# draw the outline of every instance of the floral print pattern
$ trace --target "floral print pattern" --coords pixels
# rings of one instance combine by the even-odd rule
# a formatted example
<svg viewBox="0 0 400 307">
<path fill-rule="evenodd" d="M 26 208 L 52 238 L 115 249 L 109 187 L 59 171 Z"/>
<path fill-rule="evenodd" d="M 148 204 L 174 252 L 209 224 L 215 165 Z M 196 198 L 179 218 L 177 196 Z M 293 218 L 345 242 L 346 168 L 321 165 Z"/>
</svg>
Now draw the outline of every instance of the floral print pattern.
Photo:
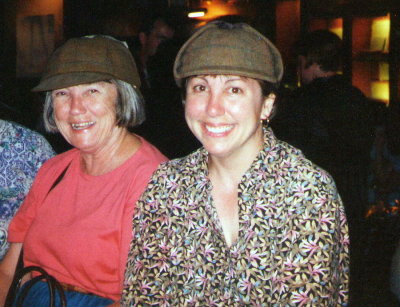
<svg viewBox="0 0 400 307">
<path fill-rule="evenodd" d="M 9 245 L 7 241 L 7 231 L 9 223 L 24 199 L 29 190 L 35 176 L 41 165 L 55 154 L 53 150 L 43 136 L 26 128 L 11 122 L 0 120 L 0 260 L 2 259 L 7 250 Z"/>
<path fill-rule="evenodd" d="M 211 194 L 212 185 L 207 176 L 207 152 L 202 148 L 186 157 L 165 163 L 156 172 L 138 203 L 133 222 L 133 238 L 127 264 L 122 302 L 123 306 L 142 305 L 175 306 L 333 306 L 346 305 L 348 293 L 349 238 L 346 219 L 341 201 L 330 175 L 304 158 L 300 151 L 276 139 L 270 129 L 264 129 L 265 146 L 244 176 L 238 188 L 239 224 L 239 239 L 231 246 L 227 247 Z"/>
</svg>

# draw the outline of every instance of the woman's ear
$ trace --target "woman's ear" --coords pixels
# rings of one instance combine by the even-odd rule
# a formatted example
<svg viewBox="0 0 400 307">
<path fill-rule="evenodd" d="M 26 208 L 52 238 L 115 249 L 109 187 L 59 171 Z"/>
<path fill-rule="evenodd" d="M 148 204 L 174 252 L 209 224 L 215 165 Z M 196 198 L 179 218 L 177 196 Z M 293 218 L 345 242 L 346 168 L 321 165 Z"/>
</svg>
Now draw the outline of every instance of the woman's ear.
<svg viewBox="0 0 400 307">
<path fill-rule="evenodd" d="M 273 109 L 273 105 L 274 105 L 276 99 L 276 95 L 271 93 L 265 98 L 264 99 L 262 107 L 260 119 L 263 120 L 267 120 L 270 116 Z"/>
</svg>

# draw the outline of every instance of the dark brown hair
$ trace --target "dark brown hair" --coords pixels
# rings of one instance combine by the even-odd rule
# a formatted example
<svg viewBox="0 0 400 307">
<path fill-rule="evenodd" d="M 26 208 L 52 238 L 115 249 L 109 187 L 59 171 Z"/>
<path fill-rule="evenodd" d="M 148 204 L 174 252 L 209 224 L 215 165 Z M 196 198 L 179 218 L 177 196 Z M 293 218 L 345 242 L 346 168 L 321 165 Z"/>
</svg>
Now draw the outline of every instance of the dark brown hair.
<svg viewBox="0 0 400 307">
<path fill-rule="evenodd" d="M 342 57 L 342 41 L 337 35 L 327 30 L 317 30 L 307 34 L 295 44 L 294 50 L 297 56 L 304 56 L 306 60 L 306 68 L 310 66 L 314 63 L 320 65 L 321 69 L 325 71 L 336 71 L 340 68 Z"/>
</svg>

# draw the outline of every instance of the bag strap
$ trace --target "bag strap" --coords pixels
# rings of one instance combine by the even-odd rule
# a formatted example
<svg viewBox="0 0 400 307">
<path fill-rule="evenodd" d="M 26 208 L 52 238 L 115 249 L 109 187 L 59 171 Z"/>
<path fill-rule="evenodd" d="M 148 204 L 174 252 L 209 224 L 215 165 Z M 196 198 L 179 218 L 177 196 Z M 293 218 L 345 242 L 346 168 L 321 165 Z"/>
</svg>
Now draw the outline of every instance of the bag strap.
<svg viewBox="0 0 400 307">
<path fill-rule="evenodd" d="M 25 275 L 35 271 L 41 274 L 27 281 L 26 285 L 21 292 L 17 299 L 15 307 L 22 307 L 23 302 L 30 289 L 38 282 L 43 280 L 47 282 L 48 288 L 49 290 L 50 306 L 56 306 L 55 302 L 56 300 L 56 290 L 60 296 L 61 306 L 66 307 L 66 299 L 65 294 L 61 285 L 54 277 L 49 274 L 43 269 L 37 266 L 30 266 L 25 268 L 18 272 L 13 281 L 12 287 L 19 289 L 22 280 Z"/>
<path fill-rule="evenodd" d="M 24 290 L 25 294 L 20 296 L 24 298 L 28 292 L 31 287 L 38 281 L 45 279 L 47 279 L 49 287 L 50 295 L 51 301 L 50 299 L 51 306 L 55 306 L 54 295 L 54 285 L 55 285 L 60 294 L 63 305 L 62 306 L 66 305 L 65 295 L 61 286 L 55 278 L 50 275 L 45 271 L 39 267 L 31 266 L 23 269 L 23 249 L 21 249 L 17 265 L 15 271 L 13 281 L 8 292 L 5 303 L 5 307 L 12 306 L 19 289 L 21 281 L 24 275 L 34 270 L 41 270 L 45 273 L 44 275 L 41 271 L 41 275 L 37 276 L 42 278 L 33 278 L 31 283 L 26 286 Z M 61 182 L 65 175 L 72 162 L 72 160 L 57 177 L 47 193 L 43 200 L 44 201 L 52 190 Z M 19 277 L 20 272 L 24 274 L 20 277 Z M 36 269 L 27 270 L 25 270 L 30 268 L 34 268 Z M 18 307 L 18 301 L 17 304 Z"/>
</svg>

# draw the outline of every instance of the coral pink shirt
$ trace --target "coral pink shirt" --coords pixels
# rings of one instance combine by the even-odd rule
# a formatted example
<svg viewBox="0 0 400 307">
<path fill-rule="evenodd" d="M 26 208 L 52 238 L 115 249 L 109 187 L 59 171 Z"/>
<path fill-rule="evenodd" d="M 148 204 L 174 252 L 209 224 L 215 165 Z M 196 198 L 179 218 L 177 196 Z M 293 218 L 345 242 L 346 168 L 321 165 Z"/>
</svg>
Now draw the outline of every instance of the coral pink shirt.
<svg viewBox="0 0 400 307">
<path fill-rule="evenodd" d="M 89 176 L 80 170 L 80 151 L 74 149 L 50 159 L 41 168 L 26 199 L 9 227 L 9 242 L 24 242 L 24 266 L 35 265 L 42 267 L 61 282 L 77 286 L 95 294 L 119 301 L 129 246 L 132 236 L 132 217 L 136 201 L 144 190 L 151 175 L 160 163 L 167 160 L 156 148 L 141 138 L 142 144 L 136 153 L 122 165 L 111 172 L 98 176 Z M 49 189 L 70 162 L 68 170 L 60 183 L 48 194 Z"/>
</svg>

